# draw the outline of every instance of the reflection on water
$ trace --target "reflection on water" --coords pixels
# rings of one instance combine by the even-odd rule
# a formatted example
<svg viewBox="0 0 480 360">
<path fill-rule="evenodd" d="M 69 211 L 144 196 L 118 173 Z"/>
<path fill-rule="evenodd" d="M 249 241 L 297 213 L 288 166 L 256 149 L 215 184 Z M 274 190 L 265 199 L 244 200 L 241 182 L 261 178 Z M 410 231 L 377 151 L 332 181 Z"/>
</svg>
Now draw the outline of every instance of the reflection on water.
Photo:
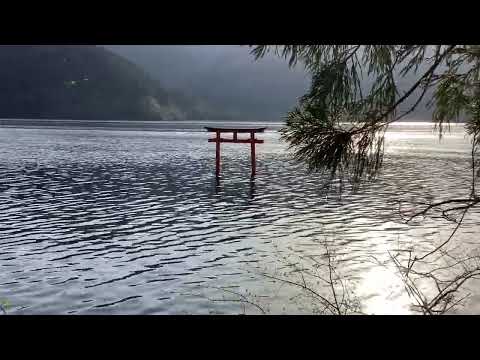
<svg viewBox="0 0 480 360">
<path fill-rule="evenodd" d="M 396 201 L 466 193 L 468 189 L 468 142 L 460 132 L 446 138 L 441 147 L 428 129 L 417 127 L 398 129 L 388 135 L 387 154 L 384 171 L 377 181 L 367 185 L 356 194 L 346 193 L 340 196 L 322 191 L 323 179 L 317 174 L 308 174 L 302 166 L 291 161 L 276 132 L 270 131 L 263 135 L 266 143 L 257 147 L 257 177 L 250 179 L 250 152 L 236 144 L 226 144 L 222 150 L 222 179 L 215 181 L 215 149 L 207 143 L 208 134 L 196 130 L 147 132 L 135 131 L 0 128 L 0 298 L 9 300 L 13 314 L 91 314 L 235 313 L 239 311 L 238 304 L 208 300 L 218 295 L 217 287 L 230 286 L 262 294 L 272 294 L 279 287 L 252 273 L 276 267 L 279 254 L 291 251 L 303 254 L 314 254 L 319 250 L 313 241 L 325 237 L 335 237 L 334 247 L 342 257 L 344 275 L 354 279 L 366 311 L 371 313 L 408 312 L 408 300 L 391 270 L 380 269 L 367 259 L 372 255 L 382 257 L 401 242 L 415 241 L 417 246 L 427 248 L 436 239 L 448 233 L 450 225 L 434 218 L 413 226 L 404 226 L 396 213 Z M 468 246 L 479 224 L 478 213 L 472 213 L 465 221 L 464 239 Z M 287 303 L 292 294 L 279 294 L 281 302 Z"/>
</svg>

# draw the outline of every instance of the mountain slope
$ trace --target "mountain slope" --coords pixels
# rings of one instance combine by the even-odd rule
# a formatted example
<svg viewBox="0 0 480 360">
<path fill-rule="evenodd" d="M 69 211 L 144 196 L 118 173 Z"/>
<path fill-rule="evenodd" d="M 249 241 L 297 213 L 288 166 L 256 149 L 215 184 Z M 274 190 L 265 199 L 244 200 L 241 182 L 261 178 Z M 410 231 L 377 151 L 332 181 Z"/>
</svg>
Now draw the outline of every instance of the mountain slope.
<svg viewBox="0 0 480 360">
<path fill-rule="evenodd" d="M 204 98 L 218 109 L 222 109 L 237 120 L 282 121 L 286 113 L 296 105 L 298 98 L 306 92 L 310 83 L 310 76 L 304 72 L 301 67 L 290 69 L 286 61 L 271 55 L 256 62 L 250 53 L 251 49 L 246 46 L 224 45 L 191 45 L 187 46 L 175 45 L 103 45 L 109 49 L 136 63 L 157 79 L 161 80 L 166 89 L 177 89 L 181 92 Z"/>
<path fill-rule="evenodd" d="M 0 46 L 0 118 L 32 118 L 102 120 L 172 120 L 214 118 L 219 116 L 205 105 L 191 98 L 178 93 L 169 92 L 163 89 L 156 80 L 151 79 L 143 70 L 124 58 L 102 47 L 92 46 L 52 46 L 48 45 L 28 46 Z"/>
<path fill-rule="evenodd" d="M 269 120 L 280 121 L 284 119 L 286 114 L 296 106 L 300 97 L 305 94 L 310 86 L 310 76 L 299 63 L 295 68 L 289 68 L 287 61 L 269 53 L 265 58 L 255 61 L 250 53 L 251 49 L 246 46 L 222 45 L 191 45 L 187 46 L 169 45 L 103 45 L 108 49 L 125 57 L 139 65 L 154 77 L 161 80 L 163 85 L 169 89 L 176 89 L 194 96 L 202 96 L 217 108 L 225 110 L 237 120 Z M 403 120 L 430 121 L 432 111 L 426 108 L 427 98 L 419 104 L 418 109 Z M 398 82 L 401 94 L 416 82 L 418 75 L 410 74 Z M 405 111 L 416 102 L 418 91 L 400 108 Z M 363 87 L 368 88 L 371 84 L 372 79 L 363 78 Z"/>
</svg>

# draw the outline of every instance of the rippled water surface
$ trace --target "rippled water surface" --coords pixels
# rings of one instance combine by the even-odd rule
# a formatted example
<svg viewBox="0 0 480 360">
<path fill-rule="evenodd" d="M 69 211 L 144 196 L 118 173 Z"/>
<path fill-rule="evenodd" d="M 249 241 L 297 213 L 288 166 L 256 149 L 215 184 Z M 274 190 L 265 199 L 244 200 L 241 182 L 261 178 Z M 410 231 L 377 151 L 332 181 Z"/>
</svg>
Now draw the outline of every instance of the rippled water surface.
<svg viewBox="0 0 480 360">
<path fill-rule="evenodd" d="M 388 134 L 384 170 L 376 182 L 367 184 L 356 193 L 346 192 L 341 196 L 323 191 L 324 182 L 321 176 L 307 173 L 303 165 L 292 162 L 274 127 L 260 136 L 266 143 L 257 147 L 257 177 L 250 182 L 248 145 L 222 144 L 222 179 L 217 184 L 214 177 L 215 151 L 199 124 L 186 126 L 167 125 L 154 131 L 99 129 L 34 128 L 0 127 L 0 299 L 8 299 L 11 314 L 178 314 L 241 313 L 244 308 L 237 302 L 228 300 L 224 288 L 251 294 L 269 304 L 271 313 L 310 311 L 290 302 L 295 290 L 282 288 L 256 273 L 277 271 L 284 254 L 314 255 L 322 251 L 317 241 L 327 239 L 342 258 L 343 273 L 352 279 L 366 313 L 409 313 L 408 299 L 394 274 L 367 260 L 373 255 L 382 257 L 401 242 L 414 241 L 417 246 L 428 248 L 434 242 L 448 235 L 453 226 L 438 218 L 428 219 L 413 226 L 404 225 L 398 214 L 398 201 L 426 200 L 441 196 L 464 196 L 468 191 L 469 142 L 464 136 L 462 128 L 456 129 L 440 143 L 429 126 L 416 124 L 393 127 Z M 475 244 L 480 222 L 478 211 L 467 216 L 459 236 L 467 246 Z M 470 301 L 470 311 L 476 311 L 479 297 L 475 294 Z"/>
</svg>

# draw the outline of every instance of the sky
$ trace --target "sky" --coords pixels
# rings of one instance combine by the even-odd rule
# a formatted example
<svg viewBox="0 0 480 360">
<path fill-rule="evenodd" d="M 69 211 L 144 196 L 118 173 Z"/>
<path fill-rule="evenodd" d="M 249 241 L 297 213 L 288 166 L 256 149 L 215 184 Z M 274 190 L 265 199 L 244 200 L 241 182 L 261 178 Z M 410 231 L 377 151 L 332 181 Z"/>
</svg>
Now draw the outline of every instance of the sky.
<svg viewBox="0 0 480 360">
<path fill-rule="evenodd" d="M 308 90 L 310 83 L 310 76 L 300 64 L 291 69 L 285 60 L 270 54 L 259 60 L 255 60 L 248 46 L 226 45 L 103 45 L 108 49 L 121 55 L 140 66 L 161 83 L 164 88 L 178 90 L 188 95 L 205 100 L 208 104 L 243 120 L 272 121 L 282 121 L 289 110 L 293 109 L 302 95 Z M 431 117 L 428 111 L 421 109 L 404 120 L 428 121 Z M 406 86 L 414 81 L 414 77 L 400 80 Z"/>
<path fill-rule="evenodd" d="M 214 106 L 220 108 L 246 120 L 263 120 L 278 121 L 282 120 L 286 113 L 296 105 L 298 100 L 306 91 L 310 83 L 310 76 L 301 68 L 290 69 L 285 61 L 274 56 L 269 56 L 256 62 L 250 52 L 250 48 L 246 46 L 224 45 L 192 45 L 188 46 L 174 45 L 165 46 L 145 45 L 117 45 L 109 46 L 105 47 L 127 58 L 143 68 L 155 78 L 167 89 L 175 89 L 189 95 L 204 99 Z"/>
</svg>

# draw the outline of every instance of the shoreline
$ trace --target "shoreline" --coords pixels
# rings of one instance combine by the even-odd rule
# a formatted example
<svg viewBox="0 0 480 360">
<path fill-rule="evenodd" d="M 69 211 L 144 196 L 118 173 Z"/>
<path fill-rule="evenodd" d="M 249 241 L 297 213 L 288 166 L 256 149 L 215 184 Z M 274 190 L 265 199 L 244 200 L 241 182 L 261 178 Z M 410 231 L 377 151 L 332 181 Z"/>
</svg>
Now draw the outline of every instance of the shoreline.
<svg viewBox="0 0 480 360">
<path fill-rule="evenodd" d="M 251 126 L 261 126 L 267 127 L 268 132 L 275 132 L 281 129 L 286 124 L 282 122 L 264 121 L 254 121 L 250 120 L 238 121 L 199 120 L 158 121 L 118 120 L 75 120 L 67 119 L 63 120 L 59 119 L 0 119 L 0 128 L 13 129 L 59 129 L 82 130 L 107 130 L 130 131 L 166 131 L 170 132 L 183 131 L 203 132 L 205 126 L 230 126 L 234 127 Z M 397 129 L 401 127 L 409 128 L 409 130 L 416 130 L 425 127 L 433 129 L 436 124 L 431 121 L 401 121 L 403 122 L 393 123 L 389 125 L 391 129 Z M 455 129 L 465 125 L 465 123 L 458 123 L 449 125 Z"/>
</svg>

